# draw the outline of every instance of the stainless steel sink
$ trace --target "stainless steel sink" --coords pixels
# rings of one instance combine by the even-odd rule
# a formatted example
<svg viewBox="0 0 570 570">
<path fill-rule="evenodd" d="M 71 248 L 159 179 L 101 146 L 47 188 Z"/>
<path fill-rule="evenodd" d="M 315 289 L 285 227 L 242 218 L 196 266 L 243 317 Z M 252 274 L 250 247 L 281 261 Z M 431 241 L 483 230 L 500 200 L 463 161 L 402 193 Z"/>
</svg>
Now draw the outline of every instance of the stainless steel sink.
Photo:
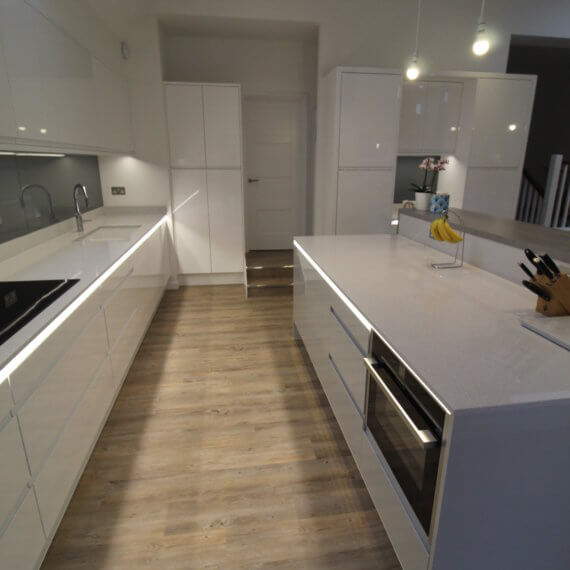
<svg viewBox="0 0 570 570">
<path fill-rule="evenodd" d="M 101 226 L 75 239 L 75 241 L 81 240 L 97 242 L 116 241 L 126 241 L 130 240 L 132 236 L 141 226 L 139 225 L 104 225 L 106 226 Z"/>
</svg>

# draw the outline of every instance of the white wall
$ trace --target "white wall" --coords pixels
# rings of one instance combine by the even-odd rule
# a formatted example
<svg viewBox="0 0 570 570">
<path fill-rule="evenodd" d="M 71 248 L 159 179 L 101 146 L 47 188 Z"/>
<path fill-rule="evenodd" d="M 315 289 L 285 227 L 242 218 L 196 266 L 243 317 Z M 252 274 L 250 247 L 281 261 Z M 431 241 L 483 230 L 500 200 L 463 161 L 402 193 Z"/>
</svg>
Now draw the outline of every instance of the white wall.
<svg viewBox="0 0 570 570">
<path fill-rule="evenodd" d="M 135 44 L 154 46 L 158 33 L 148 24 L 144 29 L 139 25 L 150 16 L 201 16 L 310 22 L 319 25 L 319 84 L 325 74 L 336 65 L 352 65 L 402 68 L 414 47 L 416 1 L 395 0 L 238 0 L 141 0 L 135 4 L 128 0 L 90 0 L 93 7 L 116 29 L 120 28 L 132 46 L 131 65 L 146 71 L 130 75 L 132 95 L 144 98 L 145 115 L 139 112 L 134 118 L 136 143 L 150 152 L 154 146 L 158 155 L 162 154 L 162 128 L 156 135 L 153 129 L 137 126 L 138 121 L 164 121 L 164 105 L 156 91 L 160 69 L 160 59 L 148 49 L 136 49 Z M 420 63 L 425 71 L 447 71 L 456 70 L 505 72 L 511 34 L 569 37 L 570 3 L 566 0 L 545 0 L 538 6 L 534 0 L 504 0 L 487 3 L 486 18 L 489 30 L 495 37 L 491 51 L 485 58 L 475 58 L 470 51 L 476 25 L 480 3 L 473 0 L 431 0 L 425 4 L 421 31 Z M 322 187 L 319 177 L 319 157 L 322 140 L 317 133 L 317 201 Z M 317 128 L 323 119 L 319 96 Z M 315 211 L 315 232 L 319 232 L 321 221 Z"/>
<path fill-rule="evenodd" d="M 297 41 L 233 38 L 175 36 L 164 38 L 163 44 L 164 80 L 170 81 L 225 82 L 242 84 L 242 95 L 277 94 L 282 95 L 306 93 L 314 95 L 316 88 L 316 70 L 317 62 L 316 45 L 307 41 Z"/>
</svg>

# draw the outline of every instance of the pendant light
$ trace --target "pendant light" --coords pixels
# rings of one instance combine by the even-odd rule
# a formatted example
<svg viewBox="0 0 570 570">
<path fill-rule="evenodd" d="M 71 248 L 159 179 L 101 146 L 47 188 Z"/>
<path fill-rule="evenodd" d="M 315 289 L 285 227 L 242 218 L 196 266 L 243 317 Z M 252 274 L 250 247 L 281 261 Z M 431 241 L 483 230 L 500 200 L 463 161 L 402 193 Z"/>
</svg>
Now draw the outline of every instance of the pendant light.
<svg viewBox="0 0 570 570">
<path fill-rule="evenodd" d="M 421 10 L 422 0 L 418 0 L 417 20 L 416 33 L 415 44 L 415 48 L 409 65 L 406 71 L 406 77 L 410 80 L 414 80 L 418 78 L 420 73 L 418 65 L 417 66 L 418 56 L 419 36 L 420 24 Z"/>
<path fill-rule="evenodd" d="M 473 52 L 476 56 L 480 57 L 484 55 L 488 52 L 490 47 L 490 43 L 485 33 L 486 30 L 485 25 L 484 14 L 485 4 L 485 0 L 482 0 L 481 5 L 481 10 L 478 22 L 477 30 L 475 40 L 472 47 Z"/>
</svg>

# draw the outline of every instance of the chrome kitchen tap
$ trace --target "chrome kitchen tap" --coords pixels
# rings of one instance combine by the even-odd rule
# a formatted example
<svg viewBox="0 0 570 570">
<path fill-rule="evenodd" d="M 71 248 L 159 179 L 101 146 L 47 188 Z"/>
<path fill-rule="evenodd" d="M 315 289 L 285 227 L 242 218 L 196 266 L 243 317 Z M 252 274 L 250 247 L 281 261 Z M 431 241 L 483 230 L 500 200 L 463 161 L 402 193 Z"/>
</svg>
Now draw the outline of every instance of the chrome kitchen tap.
<svg viewBox="0 0 570 570">
<path fill-rule="evenodd" d="M 83 193 L 84 198 L 86 207 L 88 206 L 88 196 L 87 191 L 85 186 L 81 184 L 76 184 L 73 190 L 73 194 L 75 210 L 75 215 L 77 227 L 77 232 L 83 232 L 84 230 L 83 220 L 78 201 L 78 190 Z"/>
</svg>

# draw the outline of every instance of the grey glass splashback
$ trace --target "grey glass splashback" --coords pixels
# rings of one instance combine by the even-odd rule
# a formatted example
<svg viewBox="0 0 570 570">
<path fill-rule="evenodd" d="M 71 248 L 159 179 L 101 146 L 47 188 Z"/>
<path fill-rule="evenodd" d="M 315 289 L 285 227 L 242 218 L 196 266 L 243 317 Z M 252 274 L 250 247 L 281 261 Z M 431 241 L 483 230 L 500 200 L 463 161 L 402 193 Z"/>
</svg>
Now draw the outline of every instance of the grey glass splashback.
<svg viewBox="0 0 570 570">
<path fill-rule="evenodd" d="M 394 202 L 399 204 L 405 200 L 415 200 L 415 193 L 411 188 L 411 183 L 422 185 L 424 178 L 424 171 L 417 166 L 423 161 L 423 156 L 414 157 L 408 156 L 398 156 L 397 161 Z M 428 184 L 431 184 L 432 176 L 432 172 L 428 176 Z M 436 159 L 440 159 L 440 155 L 429 155 Z M 437 189 L 437 178 L 436 180 L 436 191 Z"/>
<path fill-rule="evenodd" d="M 73 195 L 73 188 L 78 182 L 87 187 L 89 198 L 88 210 L 101 207 L 103 203 L 97 156 L 85 156 L 69 155 L 62 157 L 12 156 L 0 156 L 0 243 L 5 242 L 74 216 Z M 81 201 L 80 205 L 83 211 L 86 207 Z"/>
</svg>

